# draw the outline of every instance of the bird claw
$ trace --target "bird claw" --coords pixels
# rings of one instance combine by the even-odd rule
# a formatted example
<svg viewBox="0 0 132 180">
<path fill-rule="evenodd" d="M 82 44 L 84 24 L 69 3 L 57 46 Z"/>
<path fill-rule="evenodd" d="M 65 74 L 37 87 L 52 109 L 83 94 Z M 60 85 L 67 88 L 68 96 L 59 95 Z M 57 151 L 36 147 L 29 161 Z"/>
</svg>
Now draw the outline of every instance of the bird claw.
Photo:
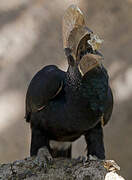
<svg viewBox="0 0 132 180">
<path fill-rule="evenodd" d="M 100 160 L 94 155 L 95 156 L 90 155 L 89 154 L 87 158 L 86 156 L 86 159 L 84 163 L 84 166 L 88 166 L 89 165 L 89 161 L 95 161 Z"/>
<path fill-rule="evenodd" d="M 93 160 L 97 161 L 99 159 L 95 156 L 89 155 L 88 157 L 84 156 L 80 156 L 75 160 L 79 163 L 81 163 L 81 161 L 84 165 L 88 163 L 89 160 Z"/>
<path fill-rule="evenodd" d="M 35 159 L 35 163 L 40 167 L 48 168 L 47 167 L 48 164 L 52 164 L 53 163 L 53 159 L 47 147 L 43 147 L 39 149 L 37 155 L 37 157 Z"/>
<path fill-rule="evenodd" d="M 112 172 L 110 171 L 114 172 L 118 170 L 120 170 L 120 168 L 117 163 L 113 160 L 104 160 L 104 169 L 105 167 L 108 171 Z"/>
<path fill-rule="evenodd" d="M 83 164 L 87 162 L 87 157 L 83 156 L 80 156 L 75 160 L 79 163 L 83 163 Z"/>
<path fill-rule="evenodd" d="M 93 160 L 95 161 L 100 160 L 96 157 L 98 156 L 92 155 L 94 156 L 90 155 L 88 156 L 88 160 Z"/>
</svg>

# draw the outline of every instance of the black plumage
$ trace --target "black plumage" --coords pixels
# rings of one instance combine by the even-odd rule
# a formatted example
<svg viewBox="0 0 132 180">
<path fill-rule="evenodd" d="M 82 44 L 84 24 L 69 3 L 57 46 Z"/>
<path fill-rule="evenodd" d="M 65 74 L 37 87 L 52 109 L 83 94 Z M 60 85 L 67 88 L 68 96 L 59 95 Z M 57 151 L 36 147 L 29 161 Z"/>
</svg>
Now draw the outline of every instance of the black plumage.
<svg viewBox="0 0 132 180">
<path fill-rule="evenodd" d="M 43 147 L 47 147 L 50 153 L 54 156 L 65 156 L 70 157 L 71 153 L 71 146 L 57 150 L 57 148 L 53 149 L 50 145 L 50 141 L 53 140 L 61 142 L 72 142 L 77 139 L 84 134 L 88 148 L 87 156 L 94 155 L 101 159 L 105 159 L 105 153 L 104 149 L 102 124 L 105 125 L 110 118 L 112 112 L 113 104 L 113 98 L 111 90 L 109 84 L 109 78 L 106 70 L 102 64 L 98 63 L 89 70 L 89 64 L 85 73 L 86 74 L 82 74 L 79 68 L 79 65 L 83 57 L 86 56 L 86 61 L 94 62 L 98 56 L 97 55 L 98 53 L 92 50 L 92 47 L 87 42 L 88 47 L 84 48 L 85 50 L 81 51 L 79 55 L 81 55 L 79 62 L 73 57 L 72 50 L 68 48 L 64 50 L 67 57 L 68 63 L 68 67 L 67 72 L 62 71 L 57 67 L 53 65 L 50 65 L 43 68 L 33 77 L 27 91 L 26 100 L 26 121 L 30 122 L 32 134 L 31 139 L 31 147 L 30 152 L 31 156 L 33 155 L 37 155 L 38 150 Z"/>
<path fill-rule="evenodd" d="M 82 135 L 87 136 L 91 130 L 97 127 L 99 128 L 99 132 L 95 133 L 92 138 L 95 142 L 94 149 L 96 149 L 96 144 L 98 147 L 98 133 L 101 134 L 101 140 L 103 137 L 102 133 L 101 120 L 102 115 L 105 123 L 109 120 L 112 110 L 113 102 L 112 98 L 112 94 L 108 82 L 108 76 L 106 71 L 103 66 L 94 68 L 90 71 L 82 78 L 81 75 L 76 66 L 75 67 L 69 66 L 67 73 L 59 69 L 55 66 L 51 65 L 52 66 L 46 66 L 35 75 L 30 84 L 27 92 L 26 103 L 26 117 L 27 121 L 31 123 L 32 135 L 32 140 L 31 155 L 36 154 L 39 148 L 45 145 L 49 146 L 49 140 L 66 141 L 74 141 Z M 97 152 L 101 149 L 97 149 L 95 154 L 91 155 L 96 155 L 100 158 L 104 158 L 104 152 L 99 156 Z M 60 92 L 57 94 L 58 88 L 61 88 Z M 102 152 L 103 150 L 103 141 L 102 143 Z M 39 109 L 42 107 L 41 111 Z M 36 132 L 39 131 L 39 133 Z"/>
</svg>

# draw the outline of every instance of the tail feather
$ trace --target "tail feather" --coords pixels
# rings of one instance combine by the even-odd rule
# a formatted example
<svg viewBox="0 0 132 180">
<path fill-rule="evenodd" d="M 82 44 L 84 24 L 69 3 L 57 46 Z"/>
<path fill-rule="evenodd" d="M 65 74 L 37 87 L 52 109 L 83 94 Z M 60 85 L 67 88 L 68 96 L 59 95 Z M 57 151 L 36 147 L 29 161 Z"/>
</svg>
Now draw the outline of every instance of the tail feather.
<svg viewBox="0 0 132 180">
<path fill-rule="evenodd" d="M 62 142 L 54 141 L 50 141 L 50 145 L 51 153 L 54 158 L 58 157 L 71 158 L 72 152 L 71 154 L 72 148 L 71 142 Z"/>
</svg>

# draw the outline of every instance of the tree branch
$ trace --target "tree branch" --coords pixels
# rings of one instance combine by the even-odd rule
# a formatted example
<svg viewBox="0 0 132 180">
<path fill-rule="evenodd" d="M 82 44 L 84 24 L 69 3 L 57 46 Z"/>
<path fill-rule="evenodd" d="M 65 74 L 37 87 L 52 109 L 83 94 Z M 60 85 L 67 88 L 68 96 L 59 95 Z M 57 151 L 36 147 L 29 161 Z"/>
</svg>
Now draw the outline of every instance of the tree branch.
<svg viewBox="0 0 132 180">
<path fill-rule="evenodd" d="M 60 179 L 66 180 L 70 180 L 74 179 L 81 180 L 125 180 L 115 172 L 110 172 L 105 168 L 104 167 L 104 161 L 98 160 L 91 160 L 86 163 L 77 162 L 77 160 L 61 159 L 59 158 L 54 160 L 54 163 L 52 164 L 47 163 L 47 167 L 42 167 L 38 166 L 35 157 L 30 159 L 30 157 L 23 160 L 19 160 L 12 163 L 5 164 L 1 164 L 0 167 L 0 179 L 5 180 L 23 180 L 21 179 L 28 180 L 62 180 Z"/>
</svg>

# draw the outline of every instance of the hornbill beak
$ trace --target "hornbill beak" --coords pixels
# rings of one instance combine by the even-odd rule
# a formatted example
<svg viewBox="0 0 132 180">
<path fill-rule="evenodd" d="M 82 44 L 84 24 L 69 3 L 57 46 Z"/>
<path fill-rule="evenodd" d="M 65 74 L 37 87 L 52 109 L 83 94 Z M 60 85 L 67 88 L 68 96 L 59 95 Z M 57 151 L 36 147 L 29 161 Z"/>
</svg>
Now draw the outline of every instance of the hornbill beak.
<svg viewBox="0 0 132 180">
<path fill-rule="evenodd" d="M 67 48 L 69 48 L 71 50 L 73 58 L 77 60 L 77 55 L 79 42 L 85 37 L 88 37 L 84 39 L 88 40 L 86 41 L 90 40 L 90 35 L 92 32 L 91 30 L 86 27 L 85 20 L 83 14 L 79 8 L 75 5 L 71 5 L 65 12 L 64 16 L 63 17 L 63 26 L 62 24 L 63 32 L 63 45 L 64 49 Z"/>
<path fill-rule="evenodd" d="M 63 19 L 63 45 L 66 56 L 72 56 L 77 63 L 78 65 L 83 59 L 83 62 L 87 60 L 86 55 L 92 54 L 92 56 L 95 60 L 97 57 L 97 61 L 101 59 L 103 57 L 99 51 L 98 53 L 98 49 L 99 49 L 102 42 L 102 41 L 98 36 L 93 34 L 93 33 L 86 25 L 83 13 L 81 11 L 76 5 L 71 5 L 65 12 Z M 88 61 L 89 63 L 89 60 Z"/>
</svg>

